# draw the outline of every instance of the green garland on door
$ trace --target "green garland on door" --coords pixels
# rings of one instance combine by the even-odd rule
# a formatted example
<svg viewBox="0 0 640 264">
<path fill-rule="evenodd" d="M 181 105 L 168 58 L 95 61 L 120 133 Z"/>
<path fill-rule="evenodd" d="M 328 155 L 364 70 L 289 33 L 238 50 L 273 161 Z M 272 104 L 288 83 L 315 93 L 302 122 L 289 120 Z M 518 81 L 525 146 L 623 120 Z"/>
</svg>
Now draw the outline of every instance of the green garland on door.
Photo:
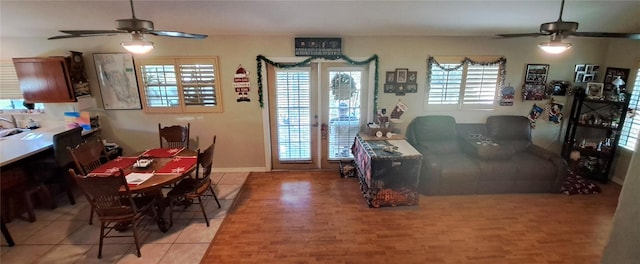
<svg viewBox="0 0 640 264">
<path fill-rule="evenodd" d="M 258 91 L 260 107 L 264 107 L 263 96 L 263 88 L 262 65 L 263 60 L 266 63 L 278 68 L 282 68 L 285 69 L 290 68 L 307 66 L 313 61 L 318 59 L 331 60 L 343 60 L 350 64 L 357 65 L 365 65 L 375 61 L 374 101 L 373 104 L 375 114 L 377 111 L 378 89 L 378 65 L 379 63 L 378 56 L 374 54 L 374 55 L 367 59 L 363 61 L 355 61 L 348 57 L 344 55 L 330 56 L 313 56 L 306 59 L 300 62 L 294 64 L 286 63 L 278 63 L 270 60 L 262 55 L 258 55 L 256 59 L 257 63 L 257 69 Z"/>
</svg>

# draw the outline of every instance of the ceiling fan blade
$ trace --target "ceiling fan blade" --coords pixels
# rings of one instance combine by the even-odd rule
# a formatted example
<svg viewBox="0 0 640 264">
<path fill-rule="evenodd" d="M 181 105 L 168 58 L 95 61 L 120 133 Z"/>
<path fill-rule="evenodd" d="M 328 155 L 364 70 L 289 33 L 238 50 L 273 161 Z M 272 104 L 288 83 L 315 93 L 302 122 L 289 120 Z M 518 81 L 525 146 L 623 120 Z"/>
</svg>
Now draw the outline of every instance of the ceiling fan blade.
<svg viewBox="0 0 640 264">
<path fill-rule="evenodd" d="M 640 40 L 640 33 L 619 33 L 599 32 L 571 32 L 573 33 L 569 33 L 566 35 L 581 37 L 593 37 L 612 38 L 622 38 L 635 39 Z"/>
<path fill-rule="evenodd" d="M 48 38 L 48 40 L 60 39 L 73 38 L 87 37 L 104 36 L 112 36 L 117 34 L 111 33 L 107 33 L 105 34 L 97 34 L 83 35 L 77 34 L 61 35 Z"/>
<path fill-rule="evenodd" d="M 496 36 L 504 38 L 508 38 L 525 37 L 536 37 L 543 36 L 547 36 L 550 34 L 538 33 L 516 33 L 514 34 L 497 34 Z"/>
<path fill-rule="evenodd" d="M 68 34 L 77 35 L 82 35 L 101 34 L 114 34 L 125 33 L 129 33 L 128 31 L 120 30 L 60 30 L 60 32 Z"/>
<path fill-rule="evenodd" d="M 176 37 L 185 38 L 199 39 L 203 39 L 208 37 L 208 35 L 200 34 L 195 34 L 176 31 L 153 30 L 145 33 L 152 34 L 158 36 Z"/>
</svg>

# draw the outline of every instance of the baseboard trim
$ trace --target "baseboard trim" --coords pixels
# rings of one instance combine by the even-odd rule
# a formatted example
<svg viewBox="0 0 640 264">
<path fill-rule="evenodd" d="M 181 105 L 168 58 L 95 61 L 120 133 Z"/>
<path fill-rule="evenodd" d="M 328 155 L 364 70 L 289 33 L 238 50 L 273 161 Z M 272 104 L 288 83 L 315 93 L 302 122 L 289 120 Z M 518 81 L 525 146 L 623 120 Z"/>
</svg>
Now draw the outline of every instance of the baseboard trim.
<svg viewBox="0 0 640 264">
<path fill-rule="evenodd" d="M 267 168 L 265 167 L 239 167 L 237 168 L 215 168 L 214 167 L 213 172 L 225 173 L 226 172 L 267 172 Z"/>
<path fill-rule="evenodd" d="M 612 180 L 610 181 L 612 181 L 622 186 L 624 181 L 625 180 L 618 177 L 614 177 L 610 179 Z"/>
</svg>

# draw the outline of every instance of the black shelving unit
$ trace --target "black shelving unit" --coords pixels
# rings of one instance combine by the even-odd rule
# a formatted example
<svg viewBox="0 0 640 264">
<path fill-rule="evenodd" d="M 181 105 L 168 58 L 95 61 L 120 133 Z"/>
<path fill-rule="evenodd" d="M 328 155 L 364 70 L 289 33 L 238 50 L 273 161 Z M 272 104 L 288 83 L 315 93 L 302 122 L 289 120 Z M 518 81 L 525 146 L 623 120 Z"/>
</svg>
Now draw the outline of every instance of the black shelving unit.
<svg viewBox="0 0 640 264">
<path fill-rule="evenodd" d="M 569 163 L 571 168 L 579 175 L 606 183 L 609 178 L 609 174 L 617 148 L 621 132 L 622 127 L 624 123 L 630 98 L 630 94 L 624 94 L 624 97 L 619 96 L 620 100 L 610 100 L 598 98 L 592 98 L 585 95 L 584 92 L 580 92 L 575 95 L 572 105 L 562 150 L 562 155 Z M 572 161 L 572 156 L 578 159 Z M 570 154 L 574 151 L 574 155 Z"/>
</svg>

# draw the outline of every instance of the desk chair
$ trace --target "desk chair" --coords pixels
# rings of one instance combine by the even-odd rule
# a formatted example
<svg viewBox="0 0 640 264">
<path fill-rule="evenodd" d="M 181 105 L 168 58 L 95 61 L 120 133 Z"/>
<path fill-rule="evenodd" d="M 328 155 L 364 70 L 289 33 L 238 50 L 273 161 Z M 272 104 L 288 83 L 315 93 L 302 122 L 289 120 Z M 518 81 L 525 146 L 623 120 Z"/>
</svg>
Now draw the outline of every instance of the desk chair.
<svg viewBox="0 0 640 264">
<path fill-rule="evenodd" d="M 72 188 L 72 180 L 70 180 L 66 170 L 73 167 L 74 161 L 67 147 L 75 147 L 83 142 L 82 133 L 83 127 L 78 127 L 53 135 L 53 146 L 55 162 L 55 174 L 45 181 L 50 184 L 53 183 L 60 185 L 65 192 L 66 192 L 70 202 L 73 206 L 75 204 L 75 200 Z"/>
<path fill-rule="evenodd" d="M 160 145 L 161 148 L 189 148 L 189 139 L 190 123 L 187 124 L 187 126 L 175 125 L 163 127 L 158 122 L 158 126 Z"/>
<path fill-rule="evenodd" d="M 186 203 L 185 207 L 192 203 L 194 199 L 197 199 L 202 213 L 206 222 L 208 228 L 209 223 L 201 197 L 206 195 L 208 190 L 214 198 L 219 209 L 221 206 L 213 188 L 210 176 L 212 170 L 213 158 L 216 140 L 216 136 L 214 136 L 212 144 L 202 152 L 198 149 L 196 170 L 195 173 L 195 178 L 186 178 L 179 182 L 172 190 L 167 193 L 170 202 L 170 206 L 169 210 L 170 214 L 170 225 L 172 225 L 173 217 L 173 208 L 176 202 L 182 202 Z M 202 166 L 202 172 L 199 170 Z"/>
<path fill-rule="evenodd" d="M 158 217 L 155 206 L 156 202 L 154 196 L 145 196 L 133 197 L 126 180 L 124 172 L 121 170 L 116 175 L 91 175 L 87 176 L 83 175 L 77 175 L 73 169 L 69 169 L 69 174 L 73 177 L 100 219 L 101 223 L 98 258 L 102 258 L 102 252 L 103 242 L 105 238 L 123 237 L 133 237 L 135 242 L 138 257 L 141 257 L 140 245 L 138 237 L 138 226 L 143 218 L 149 213 L 154 218 Z M 119 231 L 115 235 L 110 235 L 113 230 L 127 225 L 131 223 L 133 235 L 118 235 Z M 121 193 L 120 189 L 124 186 L 125 191 Z"/>
<path fill-rule="evenodd" d="M 103 142 L 99 137 L 78 145 L 75 147 L 66 147 L 71 156 L 79 173 L 83 175 L 87 175 L 93 170 L 97 168 L 103 164 L 103 159 L 109 159 Z M 92 207 L 90 214 L 89 224 L 92 225 L 93 215 L 93 209 Z"/>
</svg>

